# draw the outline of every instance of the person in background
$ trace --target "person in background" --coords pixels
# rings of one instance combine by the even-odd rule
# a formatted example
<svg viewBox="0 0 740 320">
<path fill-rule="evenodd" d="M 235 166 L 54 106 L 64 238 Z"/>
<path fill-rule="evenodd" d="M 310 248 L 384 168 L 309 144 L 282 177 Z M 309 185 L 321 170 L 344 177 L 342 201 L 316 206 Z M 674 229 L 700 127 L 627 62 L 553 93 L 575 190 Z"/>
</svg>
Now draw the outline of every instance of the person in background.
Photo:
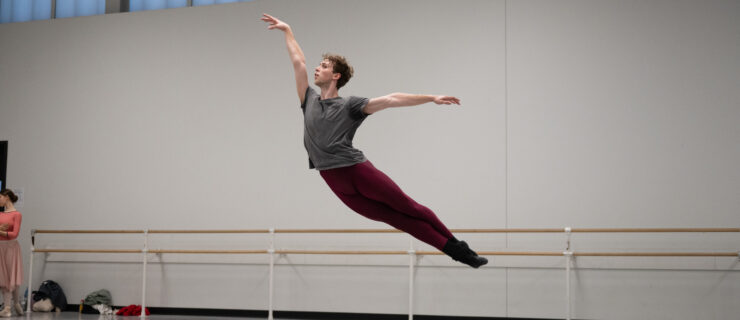
<svg viewBox="0 0 740 320">
<path fill-rule="evenodd" d="M 18 291 L 23 279 L 23 270 L 20 245 L 17 240 L 20 230 L 22 217 L 20 212 L 15 209 L 14 204 L 18 199 L 17 195 L 10 189 L 0 190 L 0 206 L 5 208 L 0 214 L 0 288 L 2 292 L 4 303 L 4 307 L 0 312 L 0 317 L 11 317 L 13 308 L 18 315 L 23 315 L 23 310 L 20 304 L 19 295 Z M 11 304 L 11 297 L 14 302 Z"/>
</svg>

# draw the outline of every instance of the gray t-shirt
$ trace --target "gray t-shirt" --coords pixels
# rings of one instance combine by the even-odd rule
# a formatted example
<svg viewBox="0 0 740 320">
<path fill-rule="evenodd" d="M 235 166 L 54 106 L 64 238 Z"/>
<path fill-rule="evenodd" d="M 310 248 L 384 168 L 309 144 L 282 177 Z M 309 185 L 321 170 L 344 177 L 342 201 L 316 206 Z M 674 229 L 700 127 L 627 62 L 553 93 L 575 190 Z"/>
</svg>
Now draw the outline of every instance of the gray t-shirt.
<svg viewBox="0 0 740 320">
<path fill-rule="evenodd" d="M 304 144 L 309 156 L 309 169 L 325 170 L 334 168 L 345 167 L 364 162 L 366 158 L 362 152 L 352 146 L 352 140 L 357 129 L 367 116 L 362 110 L 369 100 L 365 98 L 351 96 L 350 98 L 339 97 L 322 100 L 317 92 L 310 85 L 307 89 L 304 102 L 301 106 L 304 116 Z"/>
</svg>

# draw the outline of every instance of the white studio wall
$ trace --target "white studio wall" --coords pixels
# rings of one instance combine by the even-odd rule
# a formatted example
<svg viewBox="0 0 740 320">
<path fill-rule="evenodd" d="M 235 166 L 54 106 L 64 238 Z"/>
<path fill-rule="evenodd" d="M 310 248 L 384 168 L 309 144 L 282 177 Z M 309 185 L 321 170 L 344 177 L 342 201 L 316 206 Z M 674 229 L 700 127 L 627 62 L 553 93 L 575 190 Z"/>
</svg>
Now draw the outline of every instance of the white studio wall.
<svg viewBox="0 0 740 320">
<path fill-rule="evenodd" d="M 24 189 L 22 248 L 29 259 L 30 229 L 177 229 L 386 228 L 348 210 L 309 167 L 302 141 L 302 118 L 282 33 L 268 30 L 259 17 L 265 11 L 290 23 L 312 69 L 325 51 L 347 55 L 356 75 L 339 94 L 373 97 L 395 92 L 452 94 L 461 98 L 462 107 L 422 106 L 385 111 L 369 117 L 358 131 L 354 144 L 416 200 L 433 209 L 450 228 L 603 227 L 740 227 L 740 172 L 734 167 L 740 160 L 740 69 L 740 6 L 737 1 L 358 1 L 264 1 L 0 25 L 0 139 L 9 141 L 8 186 Z M 574 262 L 572 315 L 576 318 L 728 319 L 738 312 L 738 258 L 579 258 Z M 491 266 L 472 271 L 443 257 L 422 257 L 416 275 L 415 314 L 461 316 L 563 318 L 566 312 L 564 258 L 494 257 Z M 402 314 L 408 312 L 408 257 L 382 256 L 371 257 L 286 255 L 277 260 L 274 307 L 278 310 Z M 146 304 L 164 307 L 266 310 L 268 278 L 265 256 L 150 255 Z M 61 283 L 72 302 L 101 287 L 112 291 L 116 305 L 140 304 L 141 256 L 36 254 L 33 280 L 54 279 Z M 737 250 L 738 234 L 599 235 L 573 235 L 575 250 Z M 407 250 L 410 238 L 404 234 L 318 235 L 278 235 L 276 245 L 283 248 Z M 184 235 L 150 235 L 150 248 L 265 249 L 269 235 Z M 481 250 L 563 250 L 563 235 L 462 235 Z M 36 247 L 141 248 L 141 235 L 99 236 L 38 235 Z M 415 240 L 415 249 L 432 250 Z"/>
</svg>

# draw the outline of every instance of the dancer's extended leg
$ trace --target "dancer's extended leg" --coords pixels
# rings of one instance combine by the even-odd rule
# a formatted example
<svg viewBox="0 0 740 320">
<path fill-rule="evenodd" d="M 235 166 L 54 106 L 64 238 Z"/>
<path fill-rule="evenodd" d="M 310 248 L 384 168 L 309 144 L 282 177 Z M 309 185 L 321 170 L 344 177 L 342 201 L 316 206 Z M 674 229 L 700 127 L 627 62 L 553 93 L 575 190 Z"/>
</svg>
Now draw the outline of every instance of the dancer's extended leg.
<svg viewBox="0 0 740 320">
<path fill-rule="evenodd" d="M 374 167 L 370 162 L 366 162 L 348 167 L 320 171 L 321 175 L 336 195 L 349 207 L 356 212 L 370 219 L 387 223 L 442 251 L 454 259 L 476 268 L 487 263 L 487 259 L 480 257 L 463 242 L 457 240 L 447 228 L 429 208 L 419 204 L 408 196 L 386 175 Z"/>
<path fill-rule="evenodd" d="M 398 211 L 383 203 L 368 198 L 356 191 L 356 189 L 347 183 L 342 183 L 335 177 L 322 173 L 333 192 L 352 210 L 372 220 L 384 222 L 400 230 L 405 232 L 426 243 L 431 245 L 437 249 L 442 250 L 444 246 L 451 237 L 445 234 L 441 234 L 437 229 L 427 221 L 410 216 Z"/>
<path fill-rule="evenodd" d="M 438 231 L 442 235 L 449 239 L 454 237 L 447 227 L 442 223 L 432 210 L 420 204 L 404 193 L 398 185 L 384 173 L 374 167 L 370 161 L 365 162 L 354 166 L 355 181 L 355 185 L 359 193 L 368 198 L 385 204 L 399 212 L 412 217 L 426 221 Z"/>
</svg>

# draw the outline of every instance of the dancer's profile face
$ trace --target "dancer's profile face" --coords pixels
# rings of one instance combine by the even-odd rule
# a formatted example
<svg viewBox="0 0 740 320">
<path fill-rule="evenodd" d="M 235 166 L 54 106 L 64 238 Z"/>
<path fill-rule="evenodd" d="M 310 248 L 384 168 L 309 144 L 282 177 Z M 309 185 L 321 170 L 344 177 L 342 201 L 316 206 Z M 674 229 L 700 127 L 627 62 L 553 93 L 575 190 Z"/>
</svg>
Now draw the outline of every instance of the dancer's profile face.
<svg viewBox="0 0 740 320">
<path fill-rule="evenodd" d="M 333 72 L 333 63 L 329 60 L 324 59 L 315 69 L 314 80 L 316 85 L 321 86 L 325 84 L 331 83 L 331 81 L 339 78 L 340 74 Z"/>
<path fill-rule="evenodd" d="M 0 194 L 0 207 L 5 207 L 9 199 L 7 196 Z"/>
</svg>

